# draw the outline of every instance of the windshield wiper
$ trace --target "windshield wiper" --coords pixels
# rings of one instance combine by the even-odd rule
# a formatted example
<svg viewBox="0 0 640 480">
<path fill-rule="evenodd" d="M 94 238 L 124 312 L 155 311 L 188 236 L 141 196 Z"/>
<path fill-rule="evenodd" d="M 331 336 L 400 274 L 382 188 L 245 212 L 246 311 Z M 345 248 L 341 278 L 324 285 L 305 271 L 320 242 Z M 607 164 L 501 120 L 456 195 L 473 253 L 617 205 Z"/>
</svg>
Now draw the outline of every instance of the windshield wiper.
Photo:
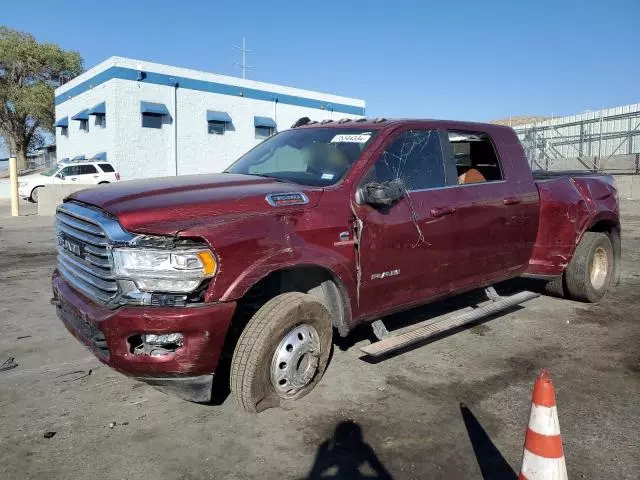
<svg viewBox="0 0 640 480">
<path fill-rule="evenodd" d="M 286 183 L 295 183 L 293 182 L 279 177 L 275 177 L 264 174 L 251 173 L 247 173 L 244 175 L 259 176 L 257 177 L 267 178 L 273 180 L 277 182 Z"/>
</svg>

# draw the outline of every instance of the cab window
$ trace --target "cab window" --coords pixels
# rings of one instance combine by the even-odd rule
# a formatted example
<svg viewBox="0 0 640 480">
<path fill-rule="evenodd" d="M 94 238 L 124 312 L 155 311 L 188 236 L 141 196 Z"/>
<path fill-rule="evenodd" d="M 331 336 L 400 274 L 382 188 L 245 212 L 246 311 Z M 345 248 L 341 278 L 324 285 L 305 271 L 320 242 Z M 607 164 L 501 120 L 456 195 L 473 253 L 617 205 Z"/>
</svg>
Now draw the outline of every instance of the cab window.
<svg viewBox="0 0 640 480">
<path fill-rule="evenodd" d="M 79 166 L 75 165 L 71 166 L 68 166 L 64 168 L 61 172 L 64 176 L 74 176 L 79 175 Z"/>
<path fill-rule="evenodd" d="M 486 133 L 476 132 L 448 131 L 448 140 L 451 147 L 449 150 L 455 164 L 458 176 L 456 184 L 460 185 L 498 181 L 504 180 L 503 168 L 492 142 L 490 138 Z"/>
<path fill-rule="evenodd" d="M 442 151 L 437 130 L 410 130 L 402 133 L 386 147 L 370 171 L 365 177 L 364 182 L 376 181 L 383 182 L 399 178 L 408 191 L 445 187 L 445 174 Z"/>
</svg>

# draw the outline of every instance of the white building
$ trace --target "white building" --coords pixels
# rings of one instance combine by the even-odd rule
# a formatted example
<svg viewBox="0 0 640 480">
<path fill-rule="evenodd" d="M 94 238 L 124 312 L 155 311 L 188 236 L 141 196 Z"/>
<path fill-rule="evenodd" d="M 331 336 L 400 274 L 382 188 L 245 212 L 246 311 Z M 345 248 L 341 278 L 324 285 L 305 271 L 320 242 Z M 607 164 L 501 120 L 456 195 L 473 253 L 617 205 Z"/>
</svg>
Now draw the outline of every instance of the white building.
<svg viewBox="0 0 640 480">
<path fill-rule="evenodd" d="M 117 57 L 112 57 L 55 90 L 57 158 L 105 158 L 115 164 L 125 179 L 221 171 L 241 155 L 275 131 L 287 129 L 298 119 L 305 116 L 314 120 L 363 117 L 365 112 L 365 102 L 360 100 L 176 67 Z"/>
</svg>

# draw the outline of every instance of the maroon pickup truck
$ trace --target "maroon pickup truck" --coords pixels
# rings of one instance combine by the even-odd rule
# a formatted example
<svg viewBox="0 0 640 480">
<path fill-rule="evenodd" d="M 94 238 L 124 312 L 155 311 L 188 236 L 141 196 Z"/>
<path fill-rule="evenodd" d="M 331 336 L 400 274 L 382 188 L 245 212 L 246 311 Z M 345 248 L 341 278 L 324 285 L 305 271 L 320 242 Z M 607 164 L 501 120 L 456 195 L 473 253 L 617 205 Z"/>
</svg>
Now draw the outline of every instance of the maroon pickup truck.
<svg viewBox="0 0 640 480">
<path fill-rule="evenodd" d="M 535 180 L 514 130 L 498 125 L 432 120 L 349 120 L 314 122 L 302 118 L 292 129 L 277 134 L 252 149 L 223 173 L 124 182 L 74 193 L 59 207 L 56 218 L 58 261 L 53 277 L 53 303 L 66 327 L 103 362 L 117 370 L 195 401 L 206 402 L 210 399 L 214 374 L 223 375 L 226 360 L 231 391 L 242 409 L 256 412 L 305 395 L 319 382 L 327 366 L 334 333 L 346 337 L 358 323 L 372 322 L 378 341 L 362 349 L 370 355 L 380 355 L 531 298 L 531 291 L 499 297 L 491 285 L 519 276 L 543 277 L 558 294 L 576 300 L 595 302 L 617 281 L 620 252 L 619 200 L 612 178 L 604 176 L 562 176 Z M 489 299 L 479 308 L 422 325 L 398 335 L 388 332 L 381 320 L 386 315 L 477 288 L 485 288 Z"/>
</svg>

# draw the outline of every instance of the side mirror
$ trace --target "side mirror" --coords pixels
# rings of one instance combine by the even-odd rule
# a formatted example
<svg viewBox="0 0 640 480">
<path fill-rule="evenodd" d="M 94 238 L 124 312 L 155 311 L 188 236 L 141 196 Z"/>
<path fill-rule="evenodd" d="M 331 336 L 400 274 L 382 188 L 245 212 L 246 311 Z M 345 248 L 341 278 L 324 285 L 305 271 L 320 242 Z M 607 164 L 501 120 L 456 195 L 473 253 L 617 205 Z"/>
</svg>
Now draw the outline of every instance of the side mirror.
<svg viewBox="0 0 640 480">
<path fill-rule="evenodd" d="M 65 177 L 65 175 L 64 174 L 60 172 L 61 173 L 59 173 L 54 176 L 60 179 L 64 179 Z"/>
<path fill-rule="evenodd" d="M 394 180 L 382 182 L 369 182 L 362 186 L 358 191 L 358 203 L 367 204 L 376 207 L 390 206 L 404 197 L 405 192 L 405 188 L 402 182 L 399 178 L 394 179 Z"/>
</svg>

